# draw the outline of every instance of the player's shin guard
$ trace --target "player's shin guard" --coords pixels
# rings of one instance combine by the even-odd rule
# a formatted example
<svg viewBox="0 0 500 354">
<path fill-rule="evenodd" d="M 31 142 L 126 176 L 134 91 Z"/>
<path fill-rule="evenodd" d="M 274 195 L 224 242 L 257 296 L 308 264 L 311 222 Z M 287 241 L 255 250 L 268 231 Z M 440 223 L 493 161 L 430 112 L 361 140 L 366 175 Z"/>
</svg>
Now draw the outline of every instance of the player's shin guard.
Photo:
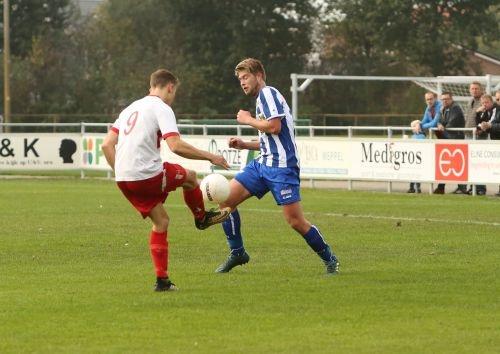
<svg viewBox="0 0 500 354">
<path fill-rule="evenodd" d="M 168 248 L 167 233 L 165 232 L 161 233 L 153 231 L 151 231 L 150 238 L 150 248 L 152 260 L 155 268 L 157 278 L 164 278 L 168 277 L 167 269 L 168 267 Z"/>
<path fill-rule="evenodd" d="M 230 215 L 228 219 L 225 220 L 222 224 L 227 240 L 229 247 L 231 251 L 231 254 L 235 255 L 239 255 L 243 254 L 245 250 L 243 244 L 241 232 L 241 224 L 239 212 L 236 208 Z"/>
<path fill-rule="evenodd" d="M 333 259 L 334 255 L 328 245 L 324 240 L 319 230 L 316 226 L 312 225 L 308 232 L 303 236 L 308 245 L 316 252 L 325 263 L 329 262 Z"/>
<path fill-rule="evenodd" d="M 184 200 L 186 204 L 190 209 L 196 219 L 200 220 L 204 218 L 205 212 L 205 208 L 202 194 L 201 190 L 198 185 L 197 187 L 191 190 L 184 189 L 183 192 Z"/>
</svg>

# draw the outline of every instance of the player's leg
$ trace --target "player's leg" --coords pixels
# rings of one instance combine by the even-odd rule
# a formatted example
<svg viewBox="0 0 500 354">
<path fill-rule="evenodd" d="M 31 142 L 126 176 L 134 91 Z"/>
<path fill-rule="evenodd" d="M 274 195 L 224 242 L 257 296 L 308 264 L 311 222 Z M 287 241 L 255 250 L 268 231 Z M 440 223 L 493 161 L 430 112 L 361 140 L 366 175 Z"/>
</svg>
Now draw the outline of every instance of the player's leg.
<svg viewBox="0 0 500 354">
<path fill-rule="evenodd" d="M 223 228 L 230 251 L 230 254 L 226 261 L 219 266 L 215 271 L 219 273 L 226 273 L 236 266 L 248 263 L 250 258 L 243 245 L 243 238 L 241 232 L 241 221 L 237 206 L 247 199 L 251 196 L 250 192 L 239 182 L 235 179 L 230 180 L 230 193 L 228 199 L 219 206 L 222 208 L 228 208 L 232 211 L 228 219 L 225 220 L 222 224 Z"/>
<path fill-rule="evenodd" d="M 260 179 L 258 170 L 260 165 L 253 161 L 244 170 L 236 175 L 230 182 L 230 193 L 228 199 L 221 205 L 221 208 L 230 208 L 232 211 L 228 219 L 222 223 L 223 228 L 230 251 L 230 254 L 224 263 L 221 264 L 215 271 L 219 273 L 226 273 L 236 266 L 248 263 L 250 257 L 244 248 L 243 239 L 241 232 L 241 221 L 237 206 L 253 195 L 261 198 L 268 190 L 264 183 Z"/>
<path fill-rule="evenodd" d="M 284 216 L 288 224 L 296 231 L 303 236 L 304 239 L 311 249 L 318 254 L 325 264 L 327 268 L 327 273 L 334 274 L 338 272 L 339 263 L 335 255 L 332 251 L 330 247 L 325 241 L 320 231 L 316 226 L 311 224 L 304 216 L 300 202 L 298 201 L 293 203 L 283 205 L 283 210 Z"/>
<path fill-rule="evenodd" d="M 199 229 L 203 230 L 214 224 L 224 221 L 229 215 L 229 209 L 223 210 L 216 210 L 206 211 L 201 191 L 198 182 L 196 172 L 191 170 L 186 169 L 177 164 L 164 163 L 165 187 L 167 191 L 172 191 L 179 187 L 183 187 L 183 193 L 184 201 L 191 211 L 195 220 L 195 226 Z"/>
<path fill-rule="evenodd" d="M 161 203 L 159 203 L 149 212 L 149 216 L 152 221 L 153 225 L 150 237 L 150 248 L 152 260 L 154 265 L 157 279 L 155 291 L 159 291 L 178 290 L 168 277 L 168 236 L 167 232 L 168 228 L 169 220 L 168 214 Z"/>
</svg>

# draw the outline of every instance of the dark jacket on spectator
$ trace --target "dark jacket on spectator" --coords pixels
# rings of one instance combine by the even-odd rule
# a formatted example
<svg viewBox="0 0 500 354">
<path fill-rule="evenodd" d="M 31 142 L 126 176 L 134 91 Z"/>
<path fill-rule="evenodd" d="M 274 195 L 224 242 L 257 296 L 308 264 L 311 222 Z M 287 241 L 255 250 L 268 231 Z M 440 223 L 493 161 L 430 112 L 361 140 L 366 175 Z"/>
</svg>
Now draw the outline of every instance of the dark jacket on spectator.
<svg viewBox="0 0 500 354">
<path fill-rule="evenodd" d="M 440 122 L 445 128 L 445 133 L 443 137 L 447 139 L 464 139 L 464 131 L 446 131 L 446 129 L 451 128 L 464 128 L 465 124 L 465 120 L 463 112 L 459 105 L 454 101 L 451 106 L 447 108 L 443 107 L 443 110 Z"/>
<path fill-rule="evenodd" d="M 490 139 L 495 140 L 500 140 L 500 106 L 495 103 L 493 111 L 495 112 L 494 118 L 491 121 L 492 126 L 489 132 L 490 134 Z"/>
<path fill-rule="evenodd" d="M 497 119 L 498 116 L 500 111 L 500 107 L 495 103 L 494 102 L 492 109 L 487 111 L 481 112 L 477 112 L 476 117 L 476 125 L 478 125 L 482 122 L 487 122 L 491 121 L 493 125 L 493 120 Z M 486 132 L 482 132 L 482 131 L 478 134 L 478 138 L 487 139 L 488 133 Z M 490 138 L 495 140 L 499 138 L 493 138 L 492 133 L 493 128 L 490 131 Z M 493 134 L 495 136 L 496 136 L 494 132 Z M 497 122 L 499 122 L 498 119 Z"/>
</svg>

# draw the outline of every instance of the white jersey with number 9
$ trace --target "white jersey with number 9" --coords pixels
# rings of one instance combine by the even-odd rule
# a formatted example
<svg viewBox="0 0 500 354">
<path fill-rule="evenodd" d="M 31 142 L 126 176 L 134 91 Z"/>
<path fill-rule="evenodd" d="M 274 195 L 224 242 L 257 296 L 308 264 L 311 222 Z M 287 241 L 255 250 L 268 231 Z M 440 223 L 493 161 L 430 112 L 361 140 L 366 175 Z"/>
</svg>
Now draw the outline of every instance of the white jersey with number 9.
<svg viewBox="0 0 500 354">
<path fill-rule="evenodd" d="M 163 169 L 160 153 L 160 141 L 168 136 L 179 135 L 175 115 L 172 109 L 157 96 L 150 95 L 134 102 L 124 109 L 114 123 L 111 129 L 118 134 L 118 142 L 116 147 L 115 170 L 116 181 L 134 181 L 147 179 L 158 175 Z"/>
</svg>

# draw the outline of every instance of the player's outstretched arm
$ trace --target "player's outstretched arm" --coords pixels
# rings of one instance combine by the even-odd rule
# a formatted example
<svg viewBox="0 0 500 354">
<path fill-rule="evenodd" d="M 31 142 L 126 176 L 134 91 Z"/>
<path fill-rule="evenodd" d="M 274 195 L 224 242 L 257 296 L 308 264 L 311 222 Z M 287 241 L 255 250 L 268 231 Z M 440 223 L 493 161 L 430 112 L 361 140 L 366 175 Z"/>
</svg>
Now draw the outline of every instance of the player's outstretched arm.
<svg viewBox="0 0 500 354">
<path fill-rule="evenodd" d="M 106 159 L 111 168 L 114 170 L 116 151 L 116 145 L 118 141 L 118 135 L 115 131 L 110 130 L 104 140 L 102 146 L 101 144 L 101 148 Z"/>
<path fill-rule="evenodd" d="M 231 139 L 230 137 L 228 143 L 229 147 L 234 148 L 240 150 L 244 149 L 253 150 L 259 150 L 260 148 L 260 144 L 258 140 L 252 141 L 244 141 L 241 139 L 236 137 L 232 137 Z"/>
<path fill-rule="evenodd" d="M 221 167 L 227 169 L 229 169 L 230 166 L 222 155 L 216 155 L 206 151 L 198 149 L 190 144 L 182 140 L 178 135 L 173 135 L 175 136 L 170 136 L 165 139 L 167 144 L 172 152 L 182 157 L 190 159 L 199 160 L 208 160 L 213 164 Z"/>
</svg>

